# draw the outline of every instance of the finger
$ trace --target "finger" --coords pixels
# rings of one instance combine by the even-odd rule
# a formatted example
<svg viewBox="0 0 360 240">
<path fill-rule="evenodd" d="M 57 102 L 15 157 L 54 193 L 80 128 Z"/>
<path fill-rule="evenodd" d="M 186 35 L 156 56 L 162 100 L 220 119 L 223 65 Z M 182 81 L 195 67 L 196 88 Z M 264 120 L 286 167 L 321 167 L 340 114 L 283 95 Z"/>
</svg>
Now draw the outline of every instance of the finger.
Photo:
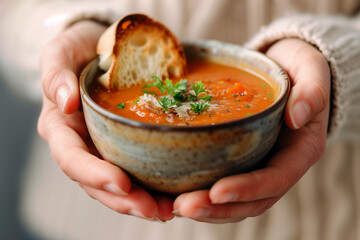
<svg viewBox="0 0 360 240">
<path fill-rule="evenodd" d="M 46 97 L 58 105 L 62 112 L 67 113 L 71 113 L 77 110 L 80 104 L 79 97 L 79 93 L 77 77 L 84 65 L 96 56 L 95 49 L 98 38 L 105 28 L 101 25 L 90 21 L 84 21 L 71 27 L 47 44 L 43 49 L 40 59 L 40 63 L 42 71 L 42 79 L 43 91 Z"/>
<path fill-rule="evenodd" d="M 279 150 L 268 163 L 265 168 L 247 173 L 235 175 L 223 178 L 214 184 L 210 191 L 210 196 L 212 203 L 223 203 L 240 201 L 245 202 L 275 197 L 280 196 L 286 193 L 306 172 L 322 155 L 325 149 L 326 143 L 326 123 L 316 121 L 307 125 L 307 127 L 297 130 L 285 129 L 281 132 L 277 146 Z"/>
<path fill-rule="evenodd" d="M 289 159 L 287 155 L 293 154 L 287 149 L 282 152 L 278 153 L 278 159 L 281 160 L 274 159 L 274 164 L 265 168 L 248 173 L 235 175 L 224 178 L 215 183 L 211 190 L 210 196 L 212 203 L 223 204 L 221 203 L 236 202 L 240 201 L 245 202 L 275 197 L 281 195 L 288 191 L 291 186 L 309 169 L 308 162 L 298 163 L 297 159 L 294 161 Z"/>
<path fill-rule="evenodd" d="M 203 222 L 220 223 L 224 223 L 237 222 L 243 220 L 248 217 L 252 217 L 261 215 L 278 201 L 280 197 L 265 199 L 249 202 L 232 203 L 222 204 L 212 204 L 210 199 L 208 190 L 202 190 L 194 192 L 183 194 L 178 197 L 175 202 L 174 205 L 177 214 L 186 217 L 199 221 Z"/>
<path fill-rule="evenodd" d="M 172 219 L 174 217 L 173 208 L 173 204 L 174 200 L 169 197 L 165 196 L 158 195 L 154 197 L 158 205 L 158 212 L 157 216 L 159 220 L 163 221 L 167 221 Z"/>
<path fill-rule="evenodd" d="M 176 198 L 174 204 L 174 213 L 177 215 L 195 219 L 202 218 L 208 218 L 211 214 L 210 210 L 211 210 L 209 206 L 212 204 L 209 198 L 209 191 L 207 190 L 201 190 L 193 192 L 181 194 L 181 195 Z"/>
<path fill-rule="evenodd" d="M 128 177 L 120 168 L 97 157 L 89 153 L 86 146 L 80 137 L 71 129 L 63 127 L 54 131 L 49 139 L 49 144 L 54 157 L 62 170 L 69 178 L 75 181 L 92 187 L 97 189 L 101 189 L 112 192 L 117 194 L 124 195 L 131 189 L 131 183 Z"/>
<path fill-rule="evenodd" d="M 97 200 L 106 206 L 120 213 L 134 216 L 149 220 L 156 220 L 157 211 L 158 207 L 156 202 L 152 196 L 144 190 L 138 187 L 133 187 L 127 196 L 121 196 L 97 189 L 85 185 L 81 185 L 88 195 Z"/>
<path fill-rule="evenodd" d="M 66 126 L 72 129 L 85 141 L 87 140 L 89 135 L 85 122 L 83 113 L 79 111 L 75 112 L 70 115 L 65 115 L 60 112 L 56 104 L 53 103 L 45 97 L 43 95 L 43 106 L 39 117 L 37 126 L 39 135 L 46 141 L 48 141 L 49 135 L 59 126 Z"/>
<path fill-rule="evenodd" d="M 280 64 L 288 73 L 292 81 L 293 86 L 288 101 L 285 111 L 285 119 L 286 123 L 290 128 L 295 129 L 301 128 L 303 126 L 318 113 L 322 112 L 329 103 L 330 87 L 330 70 L 326 59 L 316 48 L 309 44 L 297 39 L 287 39 L 279 42 L 274 45 L 267 51 L 267 55 Z M 292 51 L 288 51 L 288 49 L 292 49 Z"/>
<path fill-rule="evenodd" d="M 48 141 L 49 144 L 54 157 L 63 171 L 70 179 L 97 189 L 103 189 L 118 194 L 125 194 L 131 189 L 131 183 L 128 177 L 120 168 L 97 157 L 91 154 L 87 146 L 81 136 L 76 132 L 76 128 L 71 128 L 61 122 L 57 122 L 50 116 L 46 117 L 47 123 L 47 129 L 42 130 L 44 138 Z"/>
<path fill-rule="evenodd" d="M 62 67 L 53 68 L 44 70 L 42 79 L 44 95 L 49 99 L 58 105 L 59 109 L 64 113 L 72 113 L 76 111 L 80 106 L 80 102 L 79 89 L 77 83 L 78 80 L 77 77 L 72 70 Z"/>
</svg>

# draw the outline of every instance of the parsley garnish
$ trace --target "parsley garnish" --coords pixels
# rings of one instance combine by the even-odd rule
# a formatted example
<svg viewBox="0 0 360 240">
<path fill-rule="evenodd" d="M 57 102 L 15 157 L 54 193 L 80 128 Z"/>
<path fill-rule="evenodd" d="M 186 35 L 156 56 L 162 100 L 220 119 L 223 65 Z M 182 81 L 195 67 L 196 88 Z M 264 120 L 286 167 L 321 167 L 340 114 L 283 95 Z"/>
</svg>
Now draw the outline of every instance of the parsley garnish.
<svg viewBox="0 0 360 240">
<path fill-rule="evenodd" d="M 206 108 L 208 108 L 210 105 L 208 103 L 201 101 L 202 102 L 191 103 L 190 105 L 193 111 L 196 113 L 204 112 Z"/>
<path fill-rule="evenodd" d="M 164 93 L 166 88 L 165 87 L 163 83 L 160 78 L 156 77 L 158 76 L 153 75 L 152 78 L 153 79 L 156 81 L 154 83 L 146 84 L 142 87 L 147 88 L 152 87 L 156 87 L 161 91 L 159 92 Z"/>
<path fill-rule="evenodd" d="M 187 97 L 187 101 L 196 101 L 197 99 L 197 97 L 191 94 L 190 94 L 188 98 Z"/>
<path fill-rule="evenodd" d="M 210 106 L 207 102 L 211 102 L 211 95 L 206 95 L 200 98 L 199 94 L 202 93 L 207 92 L 205 88 L 204 89 L 204 84 L 200 81 L 196 84 L 192 84 L 192 88 L 196 95 L 190 94 L 186 100 L 184 94 L 188 86 L 188 80 L 182 79 L 175 84 L 167 77 L 163 83 L 160 78 L 155 75 L 151 77 L 156 81 L 153 83 L 146 84 L 142 87 L 146 88 L 153 87 L 157 87 L 161 93 L 165 93 L 165 89 L 167 91 L 167 95 L 159 99 L 158 102 L 165 111 L 168 111 L 169 108 L 174 105 L 179 106 L 181 105 L 181 102 L 189 101 L 194 103 L 190 103 L 192 110 L 196 113 L 204 112 L 206 108 Z M 151 94 L 154 92 L 149 92 L 148 90 L 144 90 L 143 93 L 147 93 Z M 203 100 L 199 102 L 195 102 L 199 100 Z"/>
<path fill-rule="evenodd" d="M 192 87 L 195 92 L 196 96 L 197 98 L 199 94 L 199 93 L 203 92 L 207 92 L 206 91 L 204 87 L 204 84 L 200 81 L 195 85 L 196 84 L 192 84 Z"/>
<path fill-rule="evenodd" d="M 148 94 L 155 95 L 155 92 L 151 91 L 151 92 L 147 90 L 143 90 L 142 92 Z"/>
<path fill-rule="evenodd" d="M 166 112 L 169 108 L 170 107 L 174 105 L 175 105 L 179 106 L 179 102 L 171 100 L 169 97 L 165 96 L 158 100 L 159 104 L 163 107 Z"/>
<path fill-rule="evenodd" d="M 166 78 L 165 82 L 165 86 L 169 95 L 173 96 L 176 101 L 183 102 L 184 100 L 183 94 L 187 87 L 187 80 L 182 79 L 179 81 L 174 85 L 172 81 L 170 79 Z"/>
<path fill-rule="evenodd" d="M 117 106 L 118 109 L 123 109 L 125 107 L 125 103 L 118 103 Z"/>
<path fill-rule="evenodd" d="M 199 97 L 199 94 L 203 92 L 207 92 L 206 91 L 204 87 L 204 84 L 200 81 L 195 85 L 196 84 L 192 84 L 192 87 L 195 93 L 195 95 L 190 94 L 190 95 L 187 100 L 190 101 L 197 101 Z M 209 102 L 211 102 L 211 96 L 209 95 L 204 95 L 206 96 L 199 98 L 202 100 Z"/>
<path fill-rule="evenodd" d="M 166 89 L 168 94 L 168 95 L 172 96 L 176 100 L 174 101 L 182 102 L 185 100 L 183 94 L 187 87 L 187 80 L 182 79 L 174 85 L 172 81 L 168 78 L 165 79 L 165 84 L 162 82 L 160 78 L 154 75 L 152 77 L 156 82 L 154 83 L 146 84 L 142 87 L 148 88 L 149 87 L 156 87 L 161 91 L 159 92 L 164 93 Z M 150 92 L 146 90 L 142 92 L 151 94 L 154 92 Z"/>
<path fill-rule="evenodd" d="M 138 100 L 133 101 L 133 104 L 137 104 L 140 100 L 140 97 L 135 98 Z"/>
<path fill-rule="evenodd" d="M 199 98 L 202 100 L 209 102 L 211 102 L 211 96 L 209 95 L 204 95 L 206 96 Z"/>
</svg>

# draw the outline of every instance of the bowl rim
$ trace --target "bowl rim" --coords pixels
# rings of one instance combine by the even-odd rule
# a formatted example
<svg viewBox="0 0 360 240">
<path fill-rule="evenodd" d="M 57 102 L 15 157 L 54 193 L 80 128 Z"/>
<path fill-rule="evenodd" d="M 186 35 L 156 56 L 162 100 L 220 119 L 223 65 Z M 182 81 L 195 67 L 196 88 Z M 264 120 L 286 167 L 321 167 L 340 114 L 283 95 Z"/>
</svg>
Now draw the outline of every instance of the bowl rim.
<svg viewBox="0 0 360 240">
<path fill-rule="evenodd" d="M 154 124 L 135 120 L 120 116 L 105 109 L 100 106 L 92 100 L 89 94 L 86 90 L 85 84 L 86 76 L 96 67 L 95 71 L 99 71 L 98 62 L 99 61 L 98 57 L 89 62 L 82 71 L 79 78 L 79 85 L 81 98 L 95 111 L 107 118 L 120 123 L 131 127 L 162 131 L 182 131 L 186 132 L 191 131 L 199 131 L 219 129 L 233 127 L 239 125 L 245 125 L 260 119 L 270 114 L 287 101 L 290 93 L 290 79 L 285 70 L 275 62 L 264 54 L 260 52 L 237 45 L 211 40 L 202 40 L 198 41 L 182 41 L 182 46 L 192 46 L 206 49 L 206 43 L 217 44 L 233 48 L 239 51 L 244 51 L 248 52 L 254 56 L 266 61 L 278 69 L 279 75 L 280 73 L 285 83 L 285 89 L 279 96 L 271 106 L 261 111 L 250 116 L 220 123 L 203 125 L 187 126 Z"/>
</svg>

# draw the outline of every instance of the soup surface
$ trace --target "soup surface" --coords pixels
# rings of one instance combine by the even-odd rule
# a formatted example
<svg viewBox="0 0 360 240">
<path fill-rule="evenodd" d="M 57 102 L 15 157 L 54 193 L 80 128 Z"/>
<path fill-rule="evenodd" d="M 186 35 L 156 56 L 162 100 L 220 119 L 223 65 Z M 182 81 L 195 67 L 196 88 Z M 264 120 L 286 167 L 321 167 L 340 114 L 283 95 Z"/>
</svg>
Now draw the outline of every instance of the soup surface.
<svg viewBox="0 0 360 240">
<path fill-rule="evenodd" d="M 97 104 L 111 112 L 124 117 L 135 120 L 155 124 L 182 125 L 186 126 L 203 125 L 210 125 L 218 123 L 226 122 L 250 116 L 263 110 L 270 106 L 275 101 L 275 93 L 273 87 L 266 81 L 255 75 L 243 70 L 223 65 L 207 62 L 190 62 L 188 65 L 188 73 L 181 79 L 160 79 L 154 76 L 148 84 L 137 85 L 130 88 L 115 90 L 108 90 L 104 88 L 99 84 L 95 83 L 90 91 L 90 96 Z"/>
</svg>

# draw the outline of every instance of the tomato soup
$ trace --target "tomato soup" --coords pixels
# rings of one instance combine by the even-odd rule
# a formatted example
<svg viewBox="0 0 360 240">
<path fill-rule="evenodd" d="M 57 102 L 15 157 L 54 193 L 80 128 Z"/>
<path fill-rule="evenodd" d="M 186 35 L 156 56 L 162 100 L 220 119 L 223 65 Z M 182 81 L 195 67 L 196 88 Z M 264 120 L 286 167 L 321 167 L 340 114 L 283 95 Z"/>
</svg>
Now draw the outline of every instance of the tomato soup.
<svg viewBox="0 0 360 240">
<path fill-rule="evenodd" d="M 187 74 L 181 79 L 160 79 L 154 76 L 148 84 L 142 84 L 134 86 L 130 88 L 115 90 L 107 90 L 97 83 L 94 84 L 90 92 L 91 97 L 97 104 L 111 112 L 129 119 L 155 124 L 176 125 L 184 126 L 207 125 L 231 121 L 253 115 L 269 107 L 275 101 L 275 92 L 273 87 L 269 82 L 254 74 L 240 69 L 223 65 L 207 62 L 190 62 L 188 65 Z"/>
</svg>

